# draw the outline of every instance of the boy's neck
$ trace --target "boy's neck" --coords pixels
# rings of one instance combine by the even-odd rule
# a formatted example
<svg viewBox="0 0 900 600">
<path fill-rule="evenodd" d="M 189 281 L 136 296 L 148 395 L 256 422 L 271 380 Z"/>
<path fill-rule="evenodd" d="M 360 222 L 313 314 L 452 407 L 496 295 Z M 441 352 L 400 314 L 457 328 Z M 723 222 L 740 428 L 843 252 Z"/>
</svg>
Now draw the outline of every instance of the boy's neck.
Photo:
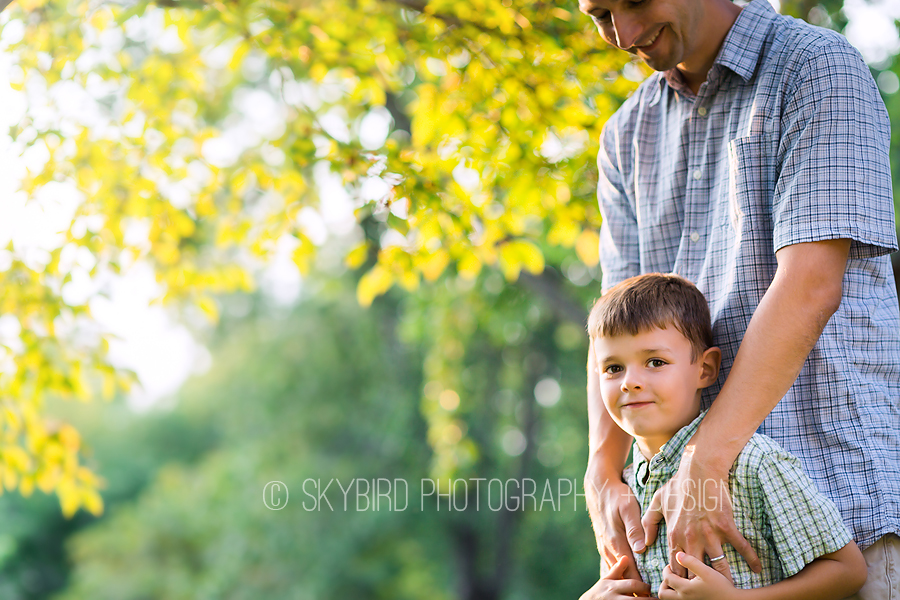
<svg viewBox="0 0 900 600">
<path fill-rule="evenodd" d="M 632 434 L 641 453 L 648 462 L 660 451 L 661 447 L 671 440 L 682 428 L 689 425 L 700 415 L 702 411 L 698 411 L 684 424 L 667 436 L 662 435 L 660 436 L 644 437 Z"/>
<path fill-rule="evenodd" d="M 639 450 L 643 456 L 648 462 L 657 454 L 664 443 L 669 440 L 665 440 L 661 443 L 657 442 L 653 442 L 646 438 L 635 437 Z"/>
</svg>

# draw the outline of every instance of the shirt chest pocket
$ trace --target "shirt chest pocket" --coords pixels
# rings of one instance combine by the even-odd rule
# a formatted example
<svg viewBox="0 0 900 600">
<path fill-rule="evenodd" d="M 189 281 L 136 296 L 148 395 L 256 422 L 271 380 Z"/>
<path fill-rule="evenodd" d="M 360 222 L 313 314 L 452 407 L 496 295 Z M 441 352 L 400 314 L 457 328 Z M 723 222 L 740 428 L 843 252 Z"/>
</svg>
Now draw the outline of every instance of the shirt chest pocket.
<svg viewBox="0 0 900 600">
<path fill-rule="evenodd" d="M 719 205 L 722 209 L 718 219 L 721 227 L 738 235 L 748 233 L 756 236 L 772 232 L 772 205 L 776 181 L 776 154 L 775 137 L 769 134 L 760 134 L 730 140 L 727 147 L 728 165 L 727 187 L 719 191 L 724 197 Z"/>
</svg>

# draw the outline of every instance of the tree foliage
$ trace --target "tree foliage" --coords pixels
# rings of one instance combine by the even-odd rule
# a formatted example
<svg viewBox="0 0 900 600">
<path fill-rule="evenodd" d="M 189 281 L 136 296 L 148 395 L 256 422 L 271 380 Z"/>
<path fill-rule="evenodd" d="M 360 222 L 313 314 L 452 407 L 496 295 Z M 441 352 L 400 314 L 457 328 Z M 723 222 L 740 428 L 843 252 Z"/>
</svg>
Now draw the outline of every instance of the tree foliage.
<svg viewBox="0 0 900 600">
<path fill-rule="evenodd" d="M 44 398 L 108 396 L 131 385 L 133 376 L 108 364 L 107 334 L 95 326 L 88 299 L 71 300 L 65 290 L 78 277 L 95 282 L 98 295 L 107 276 L 148 262 L 157 274 L 162 301 L 197 309 L 215 321 L 222 294 L 253 289 L 257 265 L 287 252 L 303 274 L 340 262 L 358 271 L 357 300 L 365 306 L 397 284 L 408 291 L 441 278 L 483 285 L 497 271 L 509 283 L 521 279 L 572 316 L 585 308 L 561 292 L 555 272 L 596 273 L 599 216 L 594 199 L 596 143 L 601 126 L 647 71 L 623 53 L 608 49 L 573 3 L 497 0 L 344 0 L 334 3 L 305 0 L 169 0 L 126 2 L 19 0 L 2 13 L 5 35 L 18 62 L 11 79 L 28 99 L 22 119 L 9 133 L 19 148 L 43 159 L 20 186 L 30 200 L 74 192 L 78 199 L 70 222 L 54 246 L 36 254 L 11 245 L 5 255 L 3 314 L 13 316 L 19 331 L 3 350 L 6 367 L 0 376 L 1 481 L 6 489 L 56 491 L 67 515 L 82 507 L 99 512 L 98 480 L 80 457 L 77 431 L 46 416 Z M 840 2 L 782 2 L 784 10 L 840 28 Z M 462 445 L 445 454 L 440 437 L 433 437 L 437 470 L 465 465 Z M 448 318 L 447 329 L 459 333 L 476 326 Z M 424 409 L 431 428 L 443 424 Z"/>
<path fill-rule="evenodd" d="M 44 395 L 93 396 L 99 381 L 107 394 L 127 386 L 130 378 L 107 365 L 102 334 L 87 347 L 75 345 L 76 324 L 90 323 L 89 301 L 66 304 L 63 293 L 79 266 L 71 257 L 80 247 L 94 258 L 88 273 L 94 280 L 144 261 L 153 265 L 167 301 L 191 303 L 216 318 L 216 295 L 252 287 L 254 265 L 287 246 L 301 272 L 309 271 L 324 240 L 315 225 L 337 208 L 339 201 L 323 195 L 320 179 L 333 174 L 350 194 L 350 207 L 364 227 L 340 237 L 349 267 L 365 268 L 356 293 L 364 305 L 396 283 L 411 290 L 451 269 L 472 280 L 485 265 L 497 266 L 511 282 L 523 271 L 542 273 L 549 247 L 574 248 L 586 265 L 596 264 L 597 212 L 593 202 L 592 143 L 604 119 L 635 84 L 618 75 L 625 57 L 597 47 L 590 25 L 570 9 L 552 3 L 360 1 L 332 5 L 318 1 L 132 4 L 38 1 L 17 2 L 4 29 L 19 28 L 17 84 L 30 99 L 24 118 L 10 133 L 22 148 L 38 148 L 47 161 L 21 183 L 28 197 L 74 187 L 81 198 L 61 244 L 42 255 L 23 257 L 11 246 L 12 266 L 1 274 L 7 290 L 3 313 L 18 315 L 24 347 L 8 350 L 17 367 L 0 378 L 0 397 L 6 398 L 5 486 L 58 491 L 67 515 L 82 505 L 97 512 L 96 480 L 77 461 L 77 436 L 72 428 L 48 429 L 41 410 Z M 374 142 L 359 131 L 371 114 L 390 120 L 390 135 Z M 87 93 L 98 113 L 94 119 L 67 111 L 66 103 Z M 263 123 L 274 112 L 275 125 Z"/>
</svg>

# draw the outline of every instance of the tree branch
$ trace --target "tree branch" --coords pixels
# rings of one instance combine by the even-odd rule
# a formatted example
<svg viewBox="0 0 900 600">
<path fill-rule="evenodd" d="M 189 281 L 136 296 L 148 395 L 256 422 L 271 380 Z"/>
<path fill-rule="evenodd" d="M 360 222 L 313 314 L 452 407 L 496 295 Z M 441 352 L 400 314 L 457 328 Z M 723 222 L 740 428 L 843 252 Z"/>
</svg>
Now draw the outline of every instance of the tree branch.
<svg viewBox="0 0 900 600">
<path fill-rule="evenodd" d="M 580 325 L 585 325 L 588 315 L 588 311 L 568 295 L 563 288 L 563 283 L 560 275 L 554 269 L 546 268 L 541 274 L 536 276 L 524 271 L 520 274 L 520 281 L 523 286 L 533 293 L 543 298 L 550 306 L 560 319 L 571 321 Z"/>
</svg>

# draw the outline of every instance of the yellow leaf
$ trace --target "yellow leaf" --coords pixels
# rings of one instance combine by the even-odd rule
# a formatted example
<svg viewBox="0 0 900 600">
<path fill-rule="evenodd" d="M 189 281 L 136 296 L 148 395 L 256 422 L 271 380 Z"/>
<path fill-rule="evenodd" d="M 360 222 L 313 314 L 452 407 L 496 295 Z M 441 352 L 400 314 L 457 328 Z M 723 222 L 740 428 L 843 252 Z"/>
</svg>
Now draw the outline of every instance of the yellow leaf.
<svg viewBox="0 0 900 600">
<path fill-rule="evenodd" d="M 12 410 L 6 407 L 3 411 L 3 415 L 5 418 L 5 424 L 7 429 L 15 433 L 19 431 L 21 427 L 21 421 L 17 413 Z"/>
<path fill-rule="evenodd" d="M 579 236 L 576 242 L 576 252 L 580 260 L 587 266 L 595 266 L 599 261 L 599 236 L 594 230 L 584 230 Z"/>
<path fill-rule="evenodd" d="M 425 146 L 435 138 L 438 128 L 438 122 L 447 116 L 441 114 L 436 110 L 437 88 L 430 84 L 422 84 L 416 88 L 418 99 L 412 122 L 412 141 L 415 146 Z"/>
<path fill-rule="evenodd" d="M 23 476 L 20 482 L 19 487 L 19 491 L 22 496 L 27 498 L 33 493 L 34 487 L 34 478 L 30 476 Z"/>
<path fill-rule="evenodd" d="M 359 280 L 357 288 L 357 298 L 360 305 L 366 307 L 370 306 L 374 298 L 386 292 L 391 286 L 393 282 L 393 275 L 383 265 L 377 264 Z"/>
<path fill-rule="evenodd" d="M 82 491 L 82 498 L 83 504 L 86 510 L 95 516 L 100 516 L 103 511 L 103 502 L 101 496 L 94 490 L 87 489 Z"/>
<path fill-rule="evenodd" d="M 477 278 L 482 267 L 482 263 L 481 262 L 474 252 L 469 251 L 458 261 L 457 270 L 459 274 L 463 279 L 470 280 Z"/>
<path fill-rule="evenodd" d="M 80 498 L 78 492 L 69 486 L 60 486 L 57 491 L 63 513 L 66 518 L 71 518 L 80 506 Z"/>
<path fill-rule="evenodd" d="M 363 265 L 368 255 L 368 243 L 362 242 L 350 251 L 345 258 L 345 263 L 349 268 L 354 269 L 358 268 Z"/>
<path fill-rule="evenodd" d="M 219 316 L 219 311 L 218 306 L 215 300 L 208 296 L 203 296 L 197 299 L 197 305 L 207 316 L 212 322 L 218 322 Z"/>
<path fill-rule="evenodd" d="M 530 242 L 522 240 L 516 240 L 504 244 L 500 249 L 500 265 L 507 280 L 514 281 L 518 278 L 520 271 L 523 267 L 534 275 L 543 272 L 545 264 L 543 254 L 537 246 Z"/>
<path fill-rule="evenodd" d="M 419 288 L 419 276 L 414 272 L 403 270 L 398 276 L 399 283 L 405 290 L 412 292 Z"/>
<path fill-rule="evenodd" d="M 549 244 L 566 247 L 570 247 L 577 242 L 579 234 L 579 227 L 575 222 L 569 219 L 559 218 L 553 224 L 550 228 L 547 235 L 547 241 Z"/>
<path fill-rule="evenodd" d="M 434 281 L 442 274 L 449 262 L 449 253 L 444 249 L 439 249 L 435 252 L 423 260 L 419 265 L 421 271 L 426 280 L 430 281 Z"/>
<path fill-rule="evenodd" d="M 3 485 L 6 490 L 14 490 L 18 482 L 18 474 L 14 471 L 10 469 L 5 469 L 3 472 Z"/>
<path fill-rule="evenodd" d="M 10 446 L 3 449 L 3 461 L 12 469 L 22 472 L 29 470 L 31 460 L 28 455 L 21 447 L 15 446 Z"/>
<path fill-rule="evenodd" d="M 80 435 L 71 425 L 65 424 L 60 427 L 58 434 L 61 443 L 65 449 L 71 452 L 76 452 L 80 446 Z"/>
</svg>

